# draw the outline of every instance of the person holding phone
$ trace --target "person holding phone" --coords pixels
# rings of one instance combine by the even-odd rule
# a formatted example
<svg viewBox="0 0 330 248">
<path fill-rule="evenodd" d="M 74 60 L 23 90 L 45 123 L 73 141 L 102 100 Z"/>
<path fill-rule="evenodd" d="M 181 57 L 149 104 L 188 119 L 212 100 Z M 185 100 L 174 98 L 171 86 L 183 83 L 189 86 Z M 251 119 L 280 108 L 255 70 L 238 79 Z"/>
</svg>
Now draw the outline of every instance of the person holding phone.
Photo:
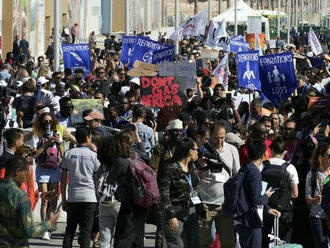
<svg viewBox="0 0 330 248">
<path fill-rule="evenodd" d="M 62 130 L 56 118 L 49 113 L 42 113 L 33 124 L 33 135 L 31 141 L 31 146 L 36 152 L 35 156 L 36 160 L 36 180 L 38 184 L 39 192 L 44 194 L 48 192 L 47 197 L 41 197 L 42 202 L 41 203 L 40 213 L 42 222 L 48 220 L 53 215 L 56 208 L 59 189 L 59 184 L 61 176 L 60 165 L 63 154 L 61 146 L 62 140 L 62 136 L 61 134 Z M 50 232 L 47 231 L 42 234 L 42 239 L 46 240 L 50 240 Z"/>
</svg>

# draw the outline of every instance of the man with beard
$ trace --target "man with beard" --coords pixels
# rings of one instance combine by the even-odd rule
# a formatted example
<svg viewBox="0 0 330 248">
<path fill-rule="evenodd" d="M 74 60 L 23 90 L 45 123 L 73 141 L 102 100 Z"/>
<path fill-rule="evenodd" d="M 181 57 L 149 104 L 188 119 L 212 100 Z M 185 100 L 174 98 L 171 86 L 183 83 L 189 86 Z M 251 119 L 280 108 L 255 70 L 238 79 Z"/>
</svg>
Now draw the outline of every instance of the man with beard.
<svg viewBox="0 0 330 248">
<path fill-rule="evenodd" d="M 73 127 L 72 121 L 71 119 L 71 115 L 74 107 L 70 97 L 62 97 L 59 102 L 60 106 L 60 110 L 57 114 L 56 117 L 58 120 L 61 126 L 67 127 L 68 128 Z"/>
<path fill-rule="evenodd" d="M 183 124 L 181 120 L 176 119 L 169 122 L 167 129 L 167 133 L 164 134 L 164 142 L 156 145 L 153 151 L 151 159 L 151 166 L 157 174 L 157 180 L 159 183 L 159 179 L 162 178 L 162 173 L 167 160 L 171 158 L 174 153 L 177 141 L 184 135 L 182 134 L 183 128 Z M 156 215 L 156 220 L 154 220 L 157 227 L 156 234 L 155 248 L 162 248 L 167 247 L 165 237 L 163 231 L 163 209 L 160 202 L 159 206 L 154 206 L 154 210 L 157 214 Z"/>
</svg>

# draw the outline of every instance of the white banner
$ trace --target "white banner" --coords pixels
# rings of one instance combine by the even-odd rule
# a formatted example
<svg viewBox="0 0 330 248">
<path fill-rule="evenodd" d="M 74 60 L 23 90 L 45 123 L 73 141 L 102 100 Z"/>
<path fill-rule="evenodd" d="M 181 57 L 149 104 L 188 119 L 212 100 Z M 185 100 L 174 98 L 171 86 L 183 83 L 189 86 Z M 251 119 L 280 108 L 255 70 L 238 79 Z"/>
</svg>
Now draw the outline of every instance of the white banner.
<svg viewBox="0 0 330 248">
<path fill-rule="evenodd" d="M 175 41 L 177 41 L 181 40 L 182 36 L 187 35 L 196 36 L 205 32 L 206 21 L 207 13 L 207 9 L 205 9 L 197 14 L 197 15 L 190 18 L 187 22 L 183 24 L 172 33 L 169 38 Z"/>
<path fill-rule="evenodd" d="M 309 32 L 308 37 L 308 41 L 309 45 L 311 48 L 312 52 L 316 55 L 318 55 L 322 53 L 322 48 L 319 41 L 316 36 L 311 26 Z"/>
<path fill-rule="evenodd" d="M 228 91 L 228 54 L 226 53 L 224 57 L 222 59 L 217 67 L 214 71 L 213 73 L 218 82 L 219 83 L 224 85 L 226 91 L 227 89 Z"/>
<path fill-rule="evenodd" d="M 229 41 L 229 36 L 226 31 L 226 26 L 224 21 L 223 21 L 219 24 L 211 20 L 210 23 L 210 25 L 207 36 L 206 46 L 213 47 L 217 47 L 215 46 L 222 47 L 224 51 L 229 51 L 229 45 L 230 39 Z"/>
<path fill-rule="evenodd" d="M 255 34 L 261 34 L 262 32 L 262 23 L 261 16 L 248 16 L 247 29 L 247 33 L 250 34 L 254 33 Z"/>
</svg>

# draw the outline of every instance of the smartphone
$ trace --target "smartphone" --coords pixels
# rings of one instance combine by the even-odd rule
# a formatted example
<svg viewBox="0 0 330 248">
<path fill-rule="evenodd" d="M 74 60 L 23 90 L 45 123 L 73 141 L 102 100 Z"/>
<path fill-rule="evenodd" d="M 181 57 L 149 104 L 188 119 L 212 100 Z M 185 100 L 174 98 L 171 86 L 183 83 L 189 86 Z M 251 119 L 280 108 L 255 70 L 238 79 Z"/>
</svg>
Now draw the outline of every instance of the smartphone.
<svg viewBox="0 0 330 248">
<path fill-rule="evenodd" d="M 226 104 L 230 105 L 231 103 L 231 93 L 227 93 L 226 96 Z"/>
<path fill-rule="evenodd" d="M 62 206 L 62 201 L 58 206 L 55 211 L 55 215 L 59 210 L 60 212 L 60 210 Z"/>
<path fill-rule="evenodd" d="M 281 188 L 274 188 L 270 191 L 273 192 L 274 192 L 280 189 Z"/>
</svg>

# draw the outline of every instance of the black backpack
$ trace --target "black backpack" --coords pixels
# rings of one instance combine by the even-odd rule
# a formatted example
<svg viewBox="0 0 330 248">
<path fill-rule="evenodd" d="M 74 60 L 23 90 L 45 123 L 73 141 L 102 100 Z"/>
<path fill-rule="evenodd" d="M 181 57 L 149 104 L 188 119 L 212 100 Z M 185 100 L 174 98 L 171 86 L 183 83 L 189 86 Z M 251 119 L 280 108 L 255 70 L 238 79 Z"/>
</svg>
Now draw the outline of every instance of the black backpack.
<svg viewBox="0 0 330 248">
<path fill-rule="evenodd" d="M 290 176 L 287 171 L 288 163 L 283 163 L 285 164 L 279 165 L 272 164 L 267 160 L 263 162 L 264 166 L 262 173 L 262 180 L 268 183 L 268 188 L 270 187 L 275 188 L 279 188 L 275 192 L 269 199 L 268 203 L 270 207 L 280 211 L 289 211 L 291 208 L 291 187 Z"/>
</svg>

